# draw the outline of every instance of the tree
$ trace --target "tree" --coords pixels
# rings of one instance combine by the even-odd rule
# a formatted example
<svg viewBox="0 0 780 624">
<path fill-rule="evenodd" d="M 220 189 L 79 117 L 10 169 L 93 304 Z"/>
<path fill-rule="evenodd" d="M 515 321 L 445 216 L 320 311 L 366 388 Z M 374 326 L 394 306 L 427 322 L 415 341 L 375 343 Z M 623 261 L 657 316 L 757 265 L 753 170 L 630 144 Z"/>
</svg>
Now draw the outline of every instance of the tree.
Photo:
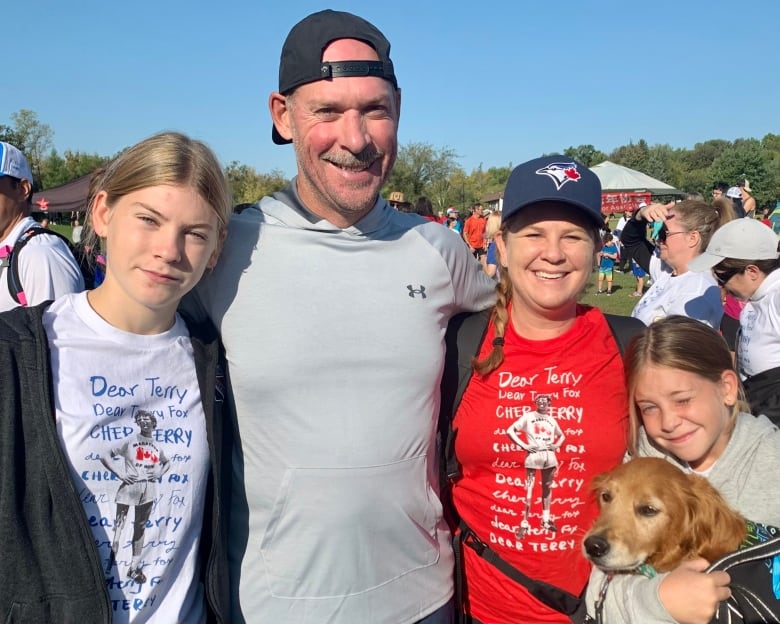
<svg viewBox="0 0 780 624">
<path fill-rule="evenodd" d="M 48 125 L 40 122 L 35 112 L 21 108 L 18 112 L 12 113 L 11 118 L 14 124 L 13 129 L 18 141 L 16 145 L 26 156 L 35 179 L 34 188 L 40 188 L 43 156 L 52 146 L 53 131 Z"/>
<path fill-rule="evenodd" d="M 41 189 L 47 189 L 59 186 L 75 179 L 91 173 L 108 162 L 109 158 L 95 154 L 89 154 L 65 150 L 64 158 L 59 156 L 56 150 L 52 149 L 49 155 L 41 161 Z"/>
<path fill-rule="evenodd" d="M 640 139 L 638 143 L 629 142 L 629 144 L 615 149 L 610 155 L 609 160 L 615 163 L 640 171 L 644 172 L 647 168 L 649 157 L 649 147 L 644 139 Z"/>
<path fill-rule="evenodd" d="M 421 196 L 427 196 L 435 206 L 441 207 L 434 196 L 440 201 L 446 202 L 446 197 L 450 194 L 448 178 L 456 171 L 457 167 L 456 159 L 457 155 L 454 150 L 447 148 L 436 149 L 430 143 L 410 143 L 400 147 L 394 168 L 385 185 L 388 192 L 401 191 L 411 202 Z"/>
<path fill-rule="evenodd" d="M 280 170 L 274 170 L 269 174 L 259 173 L 253 168 L 233 160 L 224 170 L 232 191 L 234 204 L 255 203 L 262 197 L 283 189 L 289 182 Z"/>
<path fill-rule="evenodd" d="M 511 163 L 504 167 L 489 167 L 486 173 L 487 179 L 487 187 L 486 191 L 487 193 L 503 190 L 510 175 L 513 168 Z"/>
<path fill-rule="evenodd" d="M 761 142 L 762 148 L 770 153 L 773 159 L 780 159 L 780 135 L 769 133 L 762 138 Z"/>
<path fill-rule="evenodd" d="M 568 157 L 576 159 L 587 167 L 591 167 L 608 159 L 606 155 L 592 145 L 588 144 L 589 145 L 581 145 L 577 147 L 569 147 L 564 150 L 563 154 Z"/>
<path fill-rule="evenodd" d="M 685 150 L 681 157 L 687 170 L 705 169 L 709 168 L 716 159 L 727 149 L 731 147 L 731 142 L 718 139 L 715 139 L 695 144 L 693 150 Z"/>
<path fill-rule="evenodd" d="M 11 144 L 21 149 L 21 145 L 22 137 L 16 133 L 14 129 L 6 125 L 0 124 L 0 141 L 6 142 Z"/>
<path fill-rule="evenodd" d="M 771 158 L 766 151 L 762 149 L 761 142 L 755 139 L 738 139 L 731 147 L 723 151 L 710 166 L 710 178 L 712 182 L 722 180 L 733 186 L 741 178 L 748 178 L 758 206 L 763 206 L 772 198 L 776 182 L 771 174 Z"/>
<path fill-rule="evenodd" d="M 675 159 L 674 150 L 667 144 L 658 144 L 649 148 L 645 168 L 642 172 L 656 179 L 666 182 L 671 178 L 672 164 Z"/>
</svg>

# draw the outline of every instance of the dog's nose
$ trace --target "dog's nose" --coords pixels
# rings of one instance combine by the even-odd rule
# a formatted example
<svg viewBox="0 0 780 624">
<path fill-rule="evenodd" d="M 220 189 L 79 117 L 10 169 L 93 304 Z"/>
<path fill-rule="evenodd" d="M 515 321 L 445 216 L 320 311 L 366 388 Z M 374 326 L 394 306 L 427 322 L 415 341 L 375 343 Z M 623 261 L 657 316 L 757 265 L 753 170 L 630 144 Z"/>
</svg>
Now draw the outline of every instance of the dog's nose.
<svg viewBox="0 0 780 624">
<path fill-rule="evenodd" d="M 610 548 L 608 541 L 601 536 L 595 535 L 587 537 L 584 541 L 585 550 L 588 556 L 596 558 L 602 557 L 608 553 Z"/>
</svg>

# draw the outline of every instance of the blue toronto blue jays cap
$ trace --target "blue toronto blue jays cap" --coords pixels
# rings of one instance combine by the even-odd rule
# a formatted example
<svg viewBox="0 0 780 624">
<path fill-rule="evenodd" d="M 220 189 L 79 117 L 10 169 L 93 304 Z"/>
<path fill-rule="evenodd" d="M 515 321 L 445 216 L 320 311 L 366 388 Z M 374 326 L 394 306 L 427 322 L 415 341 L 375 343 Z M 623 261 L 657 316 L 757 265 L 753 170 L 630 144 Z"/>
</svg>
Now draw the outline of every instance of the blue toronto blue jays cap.
<svg viewBox="0 0 780 624">
<path fill-rule="evenodd" d="M 556 155 L 542 157 L 521 164 L 512 171 L 505 187 L 501 222 L 505 222 L 511 217 L 527 206 L 542 202 L 553 202 L 567 204 L 580 209 L 599 227 L 603 227 L 603 217 L 601 213 L 601 184 L 595 173 L 578 161 L 564 156 Z"/>
<path fill-rule="evenodd" d="M 371 23 L 353 14 L 328 9 L 309 15 L 293 27 L 284 42 L 280 59 L 278 92 L 286 96 L 300 85 L 322 80 L 340 77 L 371 76 L 382 78 L 390 82 L 394 88 L 398 87 L 390 54 L 390 44 L 383 34 Z M 339 39 L 353 39 L 365 42 L 375 50 L 379 60 L 322 61 L 323 52 L 330 43 Z M 272 138 L 275 144 L 286 144 L 292 142 L 284 138 L 272 127 Z"/>
</svg>

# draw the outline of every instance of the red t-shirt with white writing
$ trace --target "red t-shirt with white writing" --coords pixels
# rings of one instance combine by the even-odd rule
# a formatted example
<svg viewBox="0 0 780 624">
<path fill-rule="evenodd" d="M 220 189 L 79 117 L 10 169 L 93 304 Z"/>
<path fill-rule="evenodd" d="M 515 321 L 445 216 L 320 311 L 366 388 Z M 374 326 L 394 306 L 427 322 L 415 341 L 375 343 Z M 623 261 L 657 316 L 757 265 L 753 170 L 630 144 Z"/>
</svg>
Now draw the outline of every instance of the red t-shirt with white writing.
<svg viewBox="0 0 780 624">
<path fill-rule="evenodd" d="M 455 507 L 466 524 L 502 558 L 530 576 L 579 595 L 587 582 L 591 567 L 581 552 L 581 540 L 598 512 L 589 488 L 592 477 L 621 463 L 626 448 L 627 396 L 621 356 L 605 318 L 598 309 L 579 306 L 576 322 L 566 334 L 548 341 L 532 341 L 519 337 L 509 325 L 505 333 L 504 362 L 484 378 L 473 374 L 452 425 L 457 430 L 456 455 L 462 467 L 462 476 L 453 487 Z M 471 615 L 485 624 L 532 622 L 571 622 L 567 617 L 545 606 L 469 548 L 465 547 L 466 596 Z M 480 358 L 490 351 L 494 334 L 492 323 L 481 349 Z M 542 482 L 551 478 L 546 515 L 543 511 Z M 545 414 L 538 414 L 537 395 L 547 395 L 550 401 Z M 530 506 L 526 511 L 527 473 L 534 475 Z M 524 518 L 530 526 L 522 537 L 517 536 Z"/>
</svg>

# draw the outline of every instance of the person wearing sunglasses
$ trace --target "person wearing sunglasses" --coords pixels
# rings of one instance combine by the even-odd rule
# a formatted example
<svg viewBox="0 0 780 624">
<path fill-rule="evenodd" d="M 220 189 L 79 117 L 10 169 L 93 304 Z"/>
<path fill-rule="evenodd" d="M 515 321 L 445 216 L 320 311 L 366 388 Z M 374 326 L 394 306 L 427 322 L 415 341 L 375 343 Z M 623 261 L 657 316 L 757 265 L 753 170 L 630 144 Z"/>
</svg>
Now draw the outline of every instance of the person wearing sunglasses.
<svg viewBox="0 0 780 624">
<path fill-rule="evenodd" d="M 761 222 L 750 218 L 742 218 L 727 223 L 714 234 L 705 251 L 689 264 L 690 271 L 705 274 L 710 271 L 721 288 L 745 303 L 739 318 L 740 325 L 736 347 L 736 364 L 753 414 L 765 414 L 776 424 L 780 424 L 780 316 L 780 258 L 777 236 Z"/>
<path fill-rule="evenodd" d="M 652 284 L 633 310 L 631 315 L 648 325 L 657 320 L 673 314 L 688 316 L 717 329 L 720 325 L 723 309 L 720 290 L 711 274 L 689 272 L 688 264 L 705 249 L 715 231 L 722 225 L 734 218 L 733 208 L 726 202 L 718 201 L 712 205 L 696 200 L 686 200 L 678 203 L 651 204 L 636 211 L 633 218 L 624 228 L 621 241 L 629 254 L 651 277 Z M 647 223 L 660 222 L 664 223 L 658 232 L 655 245 L 646 238 Z"/>
</svg>

